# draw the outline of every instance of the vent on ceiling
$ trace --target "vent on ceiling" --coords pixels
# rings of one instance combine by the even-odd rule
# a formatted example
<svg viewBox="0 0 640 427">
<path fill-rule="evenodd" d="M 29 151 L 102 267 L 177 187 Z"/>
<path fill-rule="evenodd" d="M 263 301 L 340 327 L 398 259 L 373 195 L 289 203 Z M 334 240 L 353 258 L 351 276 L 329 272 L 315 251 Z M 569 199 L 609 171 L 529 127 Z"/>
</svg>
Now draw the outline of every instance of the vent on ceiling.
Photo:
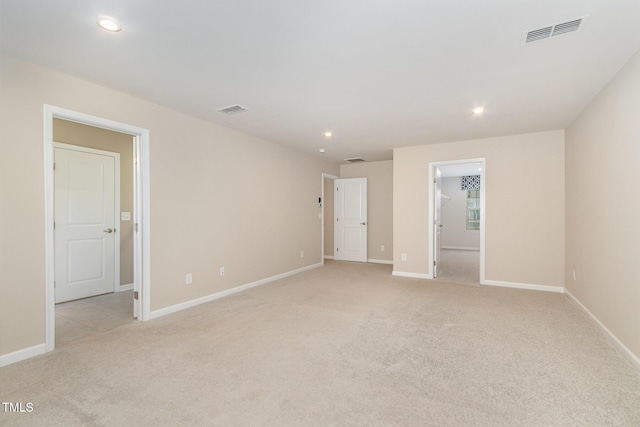
<svg viewBox="0 0 640 427">
<path fill-rule="evenodd" d="M 352 158 L 347 158 L 343 160 L 353 163 L 362 162 L 366 161 L 361 157 L 356 157 Z"/>
<path fill-rule="evenodd" d="M 239 105 L 235 105 L 227 107 L 216 110 L 218 111 L 225 114 L 230 115 L 237 114 L 249 111 L 249 110 Z"/>
<path fill-rule="evenodd" d="M 523 32 L 521 44 L 524 45 L 569 33 L 580 31 L 583 27 L 589 15 L 585 15 L 571 20 L 537 29 Z"/>
</svg>

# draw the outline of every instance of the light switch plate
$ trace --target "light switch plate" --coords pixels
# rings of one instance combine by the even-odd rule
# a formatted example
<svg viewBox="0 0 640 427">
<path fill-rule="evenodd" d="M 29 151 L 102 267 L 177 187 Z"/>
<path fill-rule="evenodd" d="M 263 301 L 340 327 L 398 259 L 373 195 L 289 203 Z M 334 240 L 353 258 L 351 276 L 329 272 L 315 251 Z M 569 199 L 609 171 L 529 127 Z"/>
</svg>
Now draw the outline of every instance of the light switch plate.
<svg viewBox="0 0 640 427">
<path fill-rule="evenodd" d="M 131 213 L 129 212 L 121 212 L 121 220 L 123 221 L 127 221 L 131 220 Z"/>
</svg>

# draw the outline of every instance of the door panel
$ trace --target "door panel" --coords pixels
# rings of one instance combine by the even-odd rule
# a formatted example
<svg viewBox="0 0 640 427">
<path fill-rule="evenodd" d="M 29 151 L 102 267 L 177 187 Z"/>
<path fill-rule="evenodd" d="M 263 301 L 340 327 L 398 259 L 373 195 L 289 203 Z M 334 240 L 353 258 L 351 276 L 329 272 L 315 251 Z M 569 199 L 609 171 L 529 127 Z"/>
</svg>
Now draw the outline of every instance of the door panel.
<svg viewBox="0 0 640 427">
<path fill-rule="evenodd" d="M 55 283 L 56 303 L 112 292 L 115 286 L 115 241 L 117 234 L 115 227 L 115 157 L 56 147 L 54 151 L 56 168 L 55 169 Z"/>
<path fill-rule="evenodd" d="M 351 179 L 336 179 L 334 183 L 335 199 L 334 197 L 335 209 L 334 227 L 335 233 L 334 246 L 335 244 L 334 259 L 367 262 L 367 178 L 353 178 Z"/>
</svg>

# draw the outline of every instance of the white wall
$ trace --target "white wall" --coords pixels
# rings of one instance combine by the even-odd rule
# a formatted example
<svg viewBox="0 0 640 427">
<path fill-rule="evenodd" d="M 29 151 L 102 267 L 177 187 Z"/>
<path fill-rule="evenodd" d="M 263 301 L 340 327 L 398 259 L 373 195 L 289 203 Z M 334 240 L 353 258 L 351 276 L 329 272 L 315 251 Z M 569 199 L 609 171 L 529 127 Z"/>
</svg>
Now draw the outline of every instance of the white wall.
<svg viewBox="0 0 640 427">
<path fill-rule="evenodd" d="M 367 214 L 368 224 L 367 230 L 368 234 L 368 259 L 372 260 L 392 262 L 393 258 L 393 161 L 376 161 L 340 165 L 340 178 L 352 178 L 367 177 L 368 210 Z M 380 246 L 385 246 L 384 252 Z"/>
<path fill-rule="evenodd" d="M 412 274 L 432 275 L 432 266 L 428 264 L 429 254 L 428 240 L 431 227 L 428 223 L 429 187 L 429 163 L 468 159 L 485 158 L 485 231 L 486 235 L 485 254 L 486 261 L 485 276 L 486 280 L 525 284 L 563 287 L 564 280 L 564 130 L 394 149 L 393 205 L 394 271 Z M 407 261 L 402 261 L 401 253 L 407 253 Z"/>
<path fill-rule="evenodd" d="M 441 223 L 443 226 L 441 233 L 441 246 L 445 249 L 470 249 L 479 250 L 480 246 L 480 235 L 479 231 L 471 230 L 466 230 L 467 195 L 467 191 L 461 189 L 461 177 L 446 177 L 442 179 L 442 193 L 450 198 L 442 201 L 441 218 Z"/>
<path fill-rule="evenodd" d="M 1 198 L 0 217 L 0 356 L 41 344 L 45 339 L 43 104 L 49 104 L 150 130 L 151 246 L 151 307 L 153 311 L 321 262 L 321 220 L 318 216 L 322 172 L 338 176 L 339 166 L 285 147 L 198 119 L 71 76 L 2 55 L 0 69 L 0 139 L 3 153 L 0 157 Z M 193 285 L 185 285 L 186 272 L 193 273 Z M 223 278 L 217 273 L 222 265 L 227 269 Z M 299 258 L 302 249 L 306 257 Z"/>
<path fill-rule="evenodd" d="M 640 218 L 640 199 L 637 188 L 640 178 L 640 51 L 627 64 L 580 115 L 566 131 L 566 267 L 565 278 L 567 290 L 578 300 L 635 355 L 635 363 L 640 367 Z M 575 281 L 572 275 L 575 268 Z"/>
</svg>

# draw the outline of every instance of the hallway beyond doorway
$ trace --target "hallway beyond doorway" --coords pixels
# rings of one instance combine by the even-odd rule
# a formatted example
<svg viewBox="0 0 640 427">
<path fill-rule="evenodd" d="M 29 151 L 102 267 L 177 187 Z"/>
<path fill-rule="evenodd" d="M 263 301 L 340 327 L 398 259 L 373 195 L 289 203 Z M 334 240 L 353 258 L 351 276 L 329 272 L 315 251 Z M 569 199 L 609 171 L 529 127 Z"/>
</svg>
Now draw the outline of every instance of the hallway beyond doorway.
<svg viewBox="0 0 640 427">
<path fill-rule="evenodd" d="M 473 285 L 479 285 L 479 251 L 467 250 L 441 249 L 440 270 L 436 280 L 450 282 Z"/>
</svg>

